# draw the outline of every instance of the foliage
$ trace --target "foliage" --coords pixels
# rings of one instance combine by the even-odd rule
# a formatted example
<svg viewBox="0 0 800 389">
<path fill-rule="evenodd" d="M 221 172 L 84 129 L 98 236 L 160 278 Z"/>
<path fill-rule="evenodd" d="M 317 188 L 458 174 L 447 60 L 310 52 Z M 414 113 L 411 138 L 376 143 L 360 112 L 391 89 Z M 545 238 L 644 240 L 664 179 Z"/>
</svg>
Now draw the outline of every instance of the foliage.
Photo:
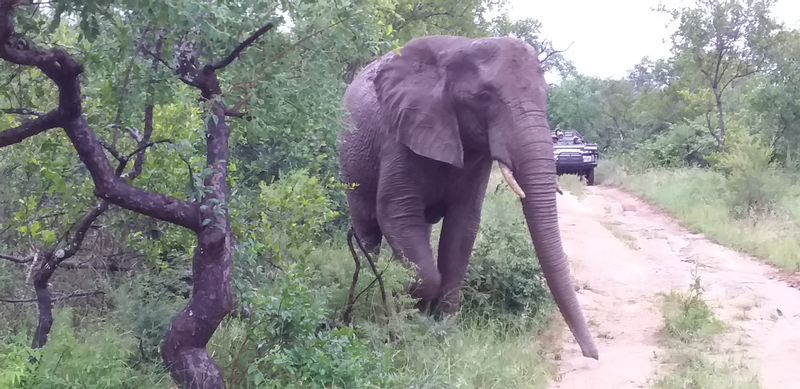
<svg viewBox="0 0 800 389">
<path fill-rule="evenodd" d="M 551 302 L 542 271 L 533 251 L 529 233 L 521 211 L 508 212 L 519 207 L 513 194 L 506 190 L 496 193 L 487 194 L 484 218 L 482 222 L 465 284 L 463 308 L 466 314 L 478 317 L 518 316 L 534 318 L 549 310 Z"/>
<path fill-rule="evenodd" d="M 772 150 L 755 136 L 744 133 L 739 133 L 729 138 L 729 150 L 718 158 L 717 166 L 727 175 L 728 201 L 733 215 L 739 218 L 756 218 L 772 212 L 786 192 L 785 184 L 789 183 L 785 175 L 781 175 L 772 162 Z"/>
<path fill-rule="evenodd" d="M 269 185 L 263 182 L 258 186 L 260 190 L 258 200 L 263 206 L 260 216 L 261 227 L 257 230 L 265 238 L 267 249 L 273 256 L 282 260 L 287 256 L 300 261 L 312 250 L 314 245 L 325 241 L 326 228 L 342 215 L 335 209 L 336 205 L 332 199 L 334 190 L 344 190 L 344 186 L 330 177 L 327 183 L 321 183 L 318 177 L 309 175 L 306 171 L 294 171 L 275 184 Z"/>
<path fill-rule="evenodd" d="M 107 323 L 100 328 L 94 326 L 81 330 L 72 327 L 72 312 L 67 309 L 58 312 L 52 335 L 52 339 L 46 348 L 34 351 L 29 349 L 22 339 L 4 346 L 0 355 L 0 372 L 0 383 L 3 387 L 14 388 L 123 388 L 154 387 L 161 379 L 135 367 L 129 361 L 135 350 L 134 341 Z"/>
</svg>

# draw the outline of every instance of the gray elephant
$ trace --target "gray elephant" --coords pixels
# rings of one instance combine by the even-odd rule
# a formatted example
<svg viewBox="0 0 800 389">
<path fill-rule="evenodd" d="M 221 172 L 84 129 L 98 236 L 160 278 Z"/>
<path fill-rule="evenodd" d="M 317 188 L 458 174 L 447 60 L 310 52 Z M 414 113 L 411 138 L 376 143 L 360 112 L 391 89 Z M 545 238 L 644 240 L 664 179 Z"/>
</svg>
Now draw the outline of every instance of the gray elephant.
<svg viewBox="0 0 800 389">
<path fill-rule="evenodd" d="M 399 51 L 389 53 L 369 64 L 357 74 L 344 95 L 347 129 L 341 136 L 340 155 L 343 181 L 357 186 L 347 194 L 353 228 L 368 250 L 377 253 L 384 236 L 397 256 L 417 265 L 417 281 L 410 290 L 424 312 L 449 314 L 458 309 L 469 260 L 480 222 L 482 205 L 493 161 L 498 162 L 505 180 L 520 198 L 535 250 L 555 301 L 585 356 L 598 359 L 598 352 L 576 297 L 560 236 L 556 203 L 557 184 L 552 141 L 547 119 L 547 86 L 535 49 L 520 40 L 512 38 L 471 39 L 451 36 L 431 36 L 413 39 Z M 437 262 L 430 243 L 432 225 L 443 219 Z"/>
</svg>

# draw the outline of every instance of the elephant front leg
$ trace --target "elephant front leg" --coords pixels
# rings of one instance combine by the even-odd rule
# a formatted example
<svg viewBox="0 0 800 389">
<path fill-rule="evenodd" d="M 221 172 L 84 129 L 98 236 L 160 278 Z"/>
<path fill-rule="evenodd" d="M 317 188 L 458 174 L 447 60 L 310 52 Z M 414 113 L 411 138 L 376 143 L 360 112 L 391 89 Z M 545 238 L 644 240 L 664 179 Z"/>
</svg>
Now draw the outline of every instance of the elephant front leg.
<svg viewBox="0 0 800 389">
<path fill-rule="evenodd" d="M 465 281 L 472 249 L 476 238 L 480 223 L 482 201 L 475 199 L 471 199 L 465 202 L 453 204 L 448 210 L 444 218 L 438 252 L 438 268 L 442 277 L 441 288 L 435 309 L 438 314 L 452 314 L 458 310 L 461 299 L 461 290 Z"/>
<path fill-rule="evenodd" d="M 439 293 L 441 282 L 441 277 L 434 263 L 432 248 L 430 244 L 431 226 L 425 222 L 422 202 L 417 200 L 413 197 L 386 197 L 379 202 L 378 209 L 378 219 L 382 230 L 395 255 L 414 265 L 416 269 L 417 277 L 417 282 L 408 289 L 413 298 L 419 299 L 418 308 L 426 313 L 430 310 L 431 304 Z"/>
</svg>

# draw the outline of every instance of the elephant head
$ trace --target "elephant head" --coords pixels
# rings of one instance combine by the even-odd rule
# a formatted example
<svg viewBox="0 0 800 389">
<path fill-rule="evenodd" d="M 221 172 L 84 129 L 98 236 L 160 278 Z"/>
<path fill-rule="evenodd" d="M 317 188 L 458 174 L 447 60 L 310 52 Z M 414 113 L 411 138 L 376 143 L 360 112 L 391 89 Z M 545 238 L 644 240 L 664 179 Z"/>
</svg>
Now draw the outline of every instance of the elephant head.
<svg viewBox="0 0 800 389">
<path fill-rule="evenodd" d="M 472 39 L 457 37 L 436 36 L 412 40 L 398 52 L 388 55 L 377 68 L 373 83 L 388 135 L 417 154 L 459 168 L 465 168 L 465 163 L 471 156 L 486 155 L 498 163 L 508 184 L 520 198 L 523 211 L 534 247 L 549 288 L 559 309 L 585 356 L 597 359 L 598 353 L 573 289 L 568 263 L 561 241 L 556 204 L 557 183 L 551 135 L 547 120 L 547 85 L 535 49 L 520 40 L 509 38 Z"/>
</svg>

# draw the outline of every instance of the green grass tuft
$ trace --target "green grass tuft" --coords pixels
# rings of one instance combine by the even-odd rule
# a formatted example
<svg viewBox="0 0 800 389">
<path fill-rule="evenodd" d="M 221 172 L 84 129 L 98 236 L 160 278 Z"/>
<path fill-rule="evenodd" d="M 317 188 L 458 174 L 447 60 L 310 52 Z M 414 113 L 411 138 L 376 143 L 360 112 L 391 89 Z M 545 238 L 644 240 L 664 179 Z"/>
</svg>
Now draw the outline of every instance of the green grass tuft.
<svg viewBox="0 0 800 389">
<path fill-rule="evenodd" d="M 559 176 L 559 185 L 563 191 L 567 191 L 579 199 L 585 198 L 585 185 L 580 176 L 570 174 L 566 174 Z"/>
</svg>

